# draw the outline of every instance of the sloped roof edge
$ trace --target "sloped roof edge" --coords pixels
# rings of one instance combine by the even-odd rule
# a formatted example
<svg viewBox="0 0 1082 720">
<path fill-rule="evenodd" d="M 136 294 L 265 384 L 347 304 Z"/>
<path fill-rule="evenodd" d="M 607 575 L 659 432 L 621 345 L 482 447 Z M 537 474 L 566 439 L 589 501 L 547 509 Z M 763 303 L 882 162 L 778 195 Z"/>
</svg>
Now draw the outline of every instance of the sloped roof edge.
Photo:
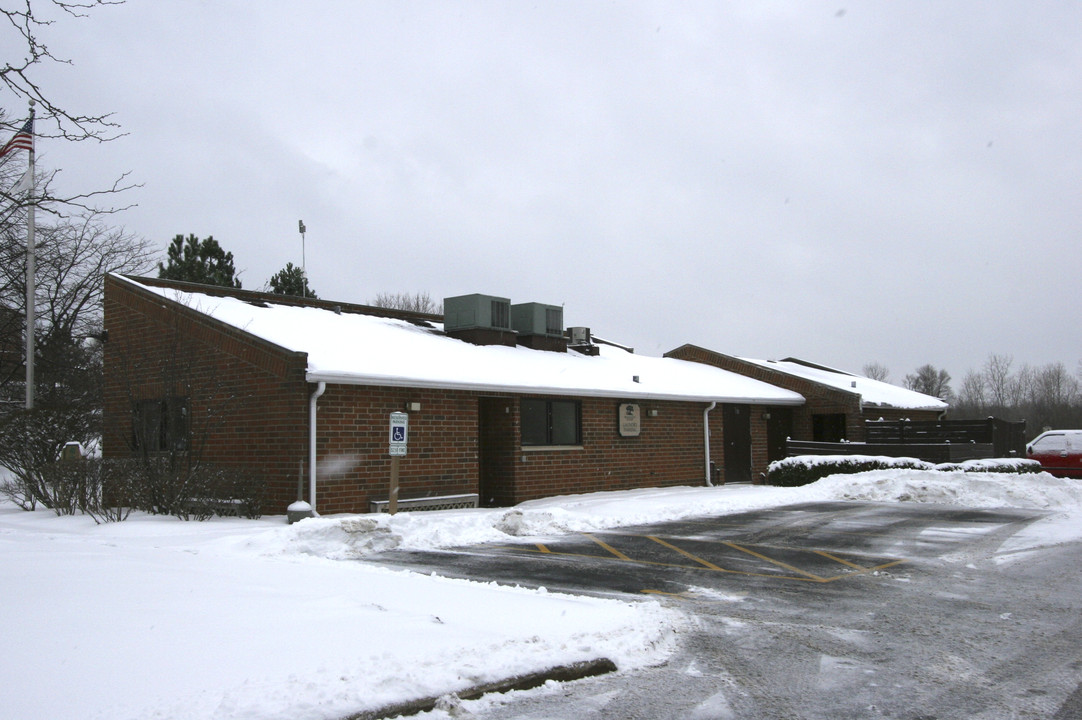
<svg viewBox="0 0 1082 720">
<path fill-rule="evenodd" d="M 520 347 L 478 346 L 445 335 L 437 318 L 391 317 L 379 310 L 363 307 L 357 312 L 343 312 L 338 303 L 174 282 L 146 282 L 132 277 L 124 280 L 186 311 L 307 357 L 306 379 L 313 382 L 400 387 L 458 389 L 474 391 L 695 402 L 712 402 L 775 405 L 800 405 L 805 401 L 801 394 L 715 367 L 707 372 L 699 363 L 637 355 L 617 349 L 604 349 L 598 359 L 571 352 L 557 353 Z"/>
<path fill-rule="evenodd" d="M 693 402 L 707 402 L 768 405 L 775 406 L 800 406 L 806 401 L 799 396 L 788 398 L 750 398 L 746 396 L 716 396 L 642 392 L 547 386 L 506 385 L 439 380 L 429 381 L 384 375 L 370 375 L 314 371 L 306 374 L 308 382 L 325 382 L 329 384 L 382 386 L 424 389 L 438 389 L 517 394 L 557 395 L 567 397 L 590 397 L 635 400 L 647 400 Z"/>
</svg>

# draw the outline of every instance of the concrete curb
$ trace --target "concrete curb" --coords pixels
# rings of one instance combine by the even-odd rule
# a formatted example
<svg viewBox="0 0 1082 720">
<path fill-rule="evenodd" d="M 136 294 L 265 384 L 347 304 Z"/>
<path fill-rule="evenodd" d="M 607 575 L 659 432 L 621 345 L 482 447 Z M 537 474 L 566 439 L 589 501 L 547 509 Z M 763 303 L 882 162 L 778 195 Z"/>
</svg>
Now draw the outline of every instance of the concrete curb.
<svg viewBox="0 0 1082 720">
<path fill-rule="evenodd" d="M 513 690 L 525 690 L 540 686 L 550 680 L 565 682 L 617 671 L 617 666 L 608 658 L 599 658 L 588 661 L 584 661 L 509 678 L 499 681 L 466 688 L 453 694 L 462 700 L 473 700 L 489 693 L 501 693 Z M 348 716 L 341 720 L 382 720 L 403 715 L 412 715 L 434 709 L 440 697 L 421 699 L 389 706 Z"/>
</svg>

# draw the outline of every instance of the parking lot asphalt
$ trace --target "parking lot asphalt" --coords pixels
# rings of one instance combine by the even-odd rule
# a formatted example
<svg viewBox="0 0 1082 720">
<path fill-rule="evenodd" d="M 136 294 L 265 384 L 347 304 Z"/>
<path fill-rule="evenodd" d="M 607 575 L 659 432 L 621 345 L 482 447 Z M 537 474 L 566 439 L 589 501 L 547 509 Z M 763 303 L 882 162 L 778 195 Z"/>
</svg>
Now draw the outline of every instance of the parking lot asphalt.
<svg viewBox="0 0 1082 720">
<path fill-rule="evenodd" d="M 663 594 L 680 596 L 704 587 L 739 587 L 743 592 L 767 584 L 815 584 L 842 583 L 859 575 L 880 573 L 920 558 L 942 556 L 991 533 L 1012 534 L 1022 525 L 1041 516 L 1038 512 L 1005 510 L 972 510 L 936 506 L 836 502 L 803 504 L 717 517 L 701 518 L 519 542 L 480 545 L 425 552 L 394 551 L 375 557 L 374 561 L 438 572 L 445 575 L 590 594 Z"/>
<path fill-rule="evenodd" d="M 368 560 L 454 577 L 621 598 L 649 598 L 684 611 L 693 620 L 664 664 L 465 704 L 465 716 L 486 720 L 722 720 L 836 720 L 878 718 L 914 720 L 998 720 L 1005 718 L 1082 719 L 1082 543 L 1070 542 L 1002 556 L 1002 545 L 1029 523 L 1046 516 L 1039 511 L 970 509 L 902 503 L 831 502 L 795 505 L 754 512 L 592 532 L 458 548 L 440 552 L 389 552 Z"/>
</svg>

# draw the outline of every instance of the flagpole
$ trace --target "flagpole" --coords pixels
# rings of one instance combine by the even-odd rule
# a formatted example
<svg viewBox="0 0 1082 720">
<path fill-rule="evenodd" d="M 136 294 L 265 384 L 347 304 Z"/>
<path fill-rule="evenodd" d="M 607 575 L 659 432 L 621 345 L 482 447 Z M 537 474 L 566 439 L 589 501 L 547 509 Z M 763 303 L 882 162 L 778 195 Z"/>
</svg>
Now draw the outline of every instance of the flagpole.
<svg viewBox="0 0 1082 720">
<path fill-rule="evenodd" d="M 35 150 L 32 138 L 29 150 L 29 185 L 27 226 L 26 285 L 26 376 L 25 401 L 27 411 L 34 408 L 34 370 L 36 316 L 35 299 L 36 301 L 35 234 L 36 181 L 34 176 L 35 162 Z M 31 137 L 33 137 L 34 100 L 30 100 Z"/>
</svg>

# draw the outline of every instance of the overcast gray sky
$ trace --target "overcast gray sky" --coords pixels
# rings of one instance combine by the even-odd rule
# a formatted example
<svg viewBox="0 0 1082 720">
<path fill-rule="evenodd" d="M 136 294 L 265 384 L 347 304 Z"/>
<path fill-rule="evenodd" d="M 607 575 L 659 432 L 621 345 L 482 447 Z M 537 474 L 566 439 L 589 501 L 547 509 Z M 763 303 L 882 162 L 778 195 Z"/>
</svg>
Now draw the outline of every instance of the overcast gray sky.
<svg viewBox="0 0 1082 720">
<path fill-rule="evenodd" d="M 565 321 L 656 355 L 688 342 L 731 354 L 764 358 L 795 356 L 856 371 L 872 360 L 888 366 L 894 382 L 928 361 L 960 378 L 992 353 L 1013 354 L 1017 363 L 1065 362 L 1073 372 L 1082 356 L 1078 332 L 1082 222 L 1082 2 L 687 2 L 279 2 L 132 0 L 47 30 L 47 44 L 75 65 L 44 68 L 39 76 L 60 102 L 84 113 L 113 112 L 128 136 L 107 145 L 73 147 L 43 140 L 38 155 L 73 187 L 106 184 L 124 170 L 144 186 L 116 222 L 164 247 L 176 233 L 212 235 L 233 253 L 245 288 L 260 289 L 286 262 L 301 263 L 300 218 L 307 225 L 306 262 L 311 286 L 324 298 L 364 303 L 380 292 L 426 291 L 435 298 L 477 292 L 565 306 Z"/>
</svg>

